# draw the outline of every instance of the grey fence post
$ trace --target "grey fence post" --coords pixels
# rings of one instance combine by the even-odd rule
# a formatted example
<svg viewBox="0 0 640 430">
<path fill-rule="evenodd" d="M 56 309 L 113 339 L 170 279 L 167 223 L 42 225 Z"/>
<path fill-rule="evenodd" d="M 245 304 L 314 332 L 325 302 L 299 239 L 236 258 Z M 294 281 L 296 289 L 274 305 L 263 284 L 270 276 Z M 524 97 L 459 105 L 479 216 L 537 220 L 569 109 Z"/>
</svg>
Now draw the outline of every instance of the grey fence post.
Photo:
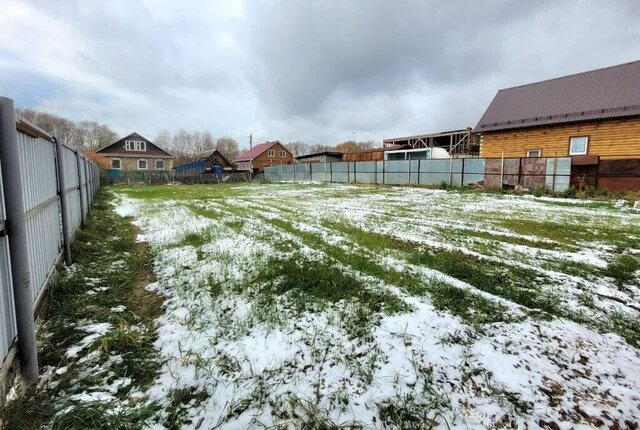
<svg viewBox="0 0 640 430">
<path fill-rule="evenodd" d="M 77 171 L 78 180 L 79 200 L 80 204 L 81 226 L 84 226 L 86 221 L 85 210 L 85 205 L 89 206 L 88 205 L 88 201 L 86 203 L 84 200 L 82 186 L 82 173 L 84 169 L 84 163 L 78 150 L 74 151 L 76 159 Z M 87 199 L 88 200 L 88 193 L 86 193 Z"/>
<path fill-rule="evenodd" d="M 56 148 L 57 172 L 60 191 L 60 197 L 61 215 L 63 235 L 64 254 L 66 266 L 71 266 L 72 262 L 70 243 L 70 224 L 69 209 L 67 196 L 64 163 L 63 144 L 55 137 L 54 137 Z"/>
<path fill-rule="evenodd" d="M 16 126 L 16 118 L 14 105 L 11 99 L 0 97 L 0 158 L 2 162 L 2 175 L 4 186 L 4 195 L 6 207 L 6 227 L 9 239 L 10 263 L 12 274 L 12 288 L 13 286 L 19 350 L 22 370 L 22 375 L 29 384 L 38 378 L 38 361 L 35 337 L 35 327 L 33 307 L 33 294 L 31 286 L 23 194 L 20 159 Z"/>
<path fill-rule="evenodd" d="M 294 161 L 293 166 L 293 182 L 297 181 L 296 180 L 296 164 Z"/>
<path fill-rule="evenodd" d="M 92 174 L 91 164 L 87 160 L 87 158 L 85 158 L 84 162 L 86 182 L 87 196 L 88 201 L 87 214 L 90 212 L 92 206 L 93 200 L 93 182 L 94 182 Z"/>
<path fill-rule="evenodd" d="M 418 159 L 418 164 L 417 181 L 417 185 L 420 185 L 420 181 L 421 167 L 421 159 Z"/>
<path fill-rule="evenodd" d="M 385 166 L 386 162 L 387 161 L 383 160 L 382 169 L 382 184 L 385 184 Z"/>
<path fill-rule="evenodd" d="M 330 169 L 330 180 L 331 184 L 333 182 L 332 171 L 332 164 L 334 163 L 330 163 L 329 165 Z"/>
</svg>

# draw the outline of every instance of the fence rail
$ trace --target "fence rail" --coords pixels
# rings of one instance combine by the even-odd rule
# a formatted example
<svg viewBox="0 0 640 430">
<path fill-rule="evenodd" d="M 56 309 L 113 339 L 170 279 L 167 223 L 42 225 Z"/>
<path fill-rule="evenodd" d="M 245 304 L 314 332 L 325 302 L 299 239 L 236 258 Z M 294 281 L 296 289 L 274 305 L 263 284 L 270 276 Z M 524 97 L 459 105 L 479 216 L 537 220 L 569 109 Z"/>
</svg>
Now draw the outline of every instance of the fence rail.
<svg viewBox="0 0 640 430">
<path fill-rule="evenodd" d="M 41 300 L 55 272 L 56 266 L 65 258 L 69 263 L 71 258 L 69 244 L 75 231 L 83 224 L 99 185 L 99 170 L 97 166 L 78 152 L 57 141 L 55 137 L 20 119 L 16 119 L 13 103 L 10 99 L 0 97 L 0 320 L 0 406 L 3 401 L 16 350 L 20 356 L 24 378 L 28 380 L 37 375 L 37 357 L 35 353 L 34 319 Z"/>
<path fill-rule="evenodd" d="M 569 186 L 571 171 L 571 160 L 568 156 L 559 158 L 508 158 L 502 159 L 462 158 L 349 162 L 286 164 L 266 167 L 264 173 L 266 180 L 289 181 L 315 181 L 345 183 L 360 183 L 402 185 L 437 185 L 443 183 L 452 186 L 463 186 L 479 184 L 489 188 L 497 188 L 520 185 L 527 188 L 547 187 L 556 191 L 565 191 Z"/>
</svg>

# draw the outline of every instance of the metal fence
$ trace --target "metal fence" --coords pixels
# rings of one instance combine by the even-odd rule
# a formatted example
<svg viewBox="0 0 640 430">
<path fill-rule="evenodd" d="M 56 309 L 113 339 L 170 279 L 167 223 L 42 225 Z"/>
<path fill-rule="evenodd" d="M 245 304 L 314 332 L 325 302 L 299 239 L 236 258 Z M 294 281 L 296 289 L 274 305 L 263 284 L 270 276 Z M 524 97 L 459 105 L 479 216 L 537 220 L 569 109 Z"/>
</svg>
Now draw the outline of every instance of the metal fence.
<svg viewBox="0 0 640 430">
<path fill-rule="evenodd" d="M 464 186 L 479 184 L 489 188 L 520 185 L 528 188 L 545 187 L 552 188 L 556 191 L 565 191 L 569 185 L 571 166 L 571 160 L 568 156 L 561 158 L 529 158 L 507 159 L 463 158 L 347 162 L 286 164 L 266 167 L 264 173 L 265 180 L 288 181 L 317 181 L 343 183 L 360 183 L 402 185 L 436 185 L 444 183 L 450 186 Z"/>
<path fill-rule="evenodd" d="M 99 170 L 97 166 L 78 152 L 66 146 L 42 130 L 20 119 L 16 119 L 13 103 L 10 99 L 0 98 L 0 332 L 0 405 L 8 381 L 7 375 L 17 348 L 27 381 L 37 374 L 37 357 L 32 355 L 35 350 L 33 320 L 45 291 L 55 272 L 56 267 L 64 258 L 68 265 L 71 261 L 70 244 L 74 232 L 83 224 L 99 185 Z"/>
</svg>

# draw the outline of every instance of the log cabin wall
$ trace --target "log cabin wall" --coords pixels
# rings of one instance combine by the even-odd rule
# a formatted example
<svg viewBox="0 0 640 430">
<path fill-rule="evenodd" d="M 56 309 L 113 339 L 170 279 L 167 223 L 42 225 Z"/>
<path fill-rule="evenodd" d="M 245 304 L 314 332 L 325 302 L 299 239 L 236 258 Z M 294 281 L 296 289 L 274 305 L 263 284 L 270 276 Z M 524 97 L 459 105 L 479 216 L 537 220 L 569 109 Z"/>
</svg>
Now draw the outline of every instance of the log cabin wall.
<svg viewBox="0 0 640 430">
<path fill-rule="evenodd" d="M 572 136 L 589 136 L 588 155 L 598 155 L 602 160 L 613 159 L 627 159 L 640 158 L 640 117 L 630 118 L 566 124 L 515 130 L 488 132 L 482 134 L 480 140 L 480 157 L 486 158 L 501 157 L 504 152 L 504 157 L 525 157 L 528 150 L 542 149 L 541 157 L 569 156 L 569 141 Z"/>
</svg>

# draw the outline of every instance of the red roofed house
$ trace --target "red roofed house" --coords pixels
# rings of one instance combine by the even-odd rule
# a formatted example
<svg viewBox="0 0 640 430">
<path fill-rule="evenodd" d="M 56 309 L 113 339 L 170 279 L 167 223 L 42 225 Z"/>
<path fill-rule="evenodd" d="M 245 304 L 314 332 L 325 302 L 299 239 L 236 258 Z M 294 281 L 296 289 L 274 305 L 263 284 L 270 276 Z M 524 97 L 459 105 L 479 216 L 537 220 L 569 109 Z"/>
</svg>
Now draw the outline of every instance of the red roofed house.
<svg viewBox="0 0 640 430">
<path fill-rule="evenodd" d="M 238 170 L 242 171 L 263 172 L 265 167 L 284 164 L 294 164 L 294 157 L 292 153 L 278 141 L 272 141 L 259 144 L 237 156 L 234 161 Z"/>
<path fill-rule="evenodd" d="M 96 154 L 108 159 L 112 169 L 133 170 L 171 170 L 173 167 L 173 159 L 176 158 L 169 153 L 137 133 L 133 133 L 97 151 Z"/>
</svg>

